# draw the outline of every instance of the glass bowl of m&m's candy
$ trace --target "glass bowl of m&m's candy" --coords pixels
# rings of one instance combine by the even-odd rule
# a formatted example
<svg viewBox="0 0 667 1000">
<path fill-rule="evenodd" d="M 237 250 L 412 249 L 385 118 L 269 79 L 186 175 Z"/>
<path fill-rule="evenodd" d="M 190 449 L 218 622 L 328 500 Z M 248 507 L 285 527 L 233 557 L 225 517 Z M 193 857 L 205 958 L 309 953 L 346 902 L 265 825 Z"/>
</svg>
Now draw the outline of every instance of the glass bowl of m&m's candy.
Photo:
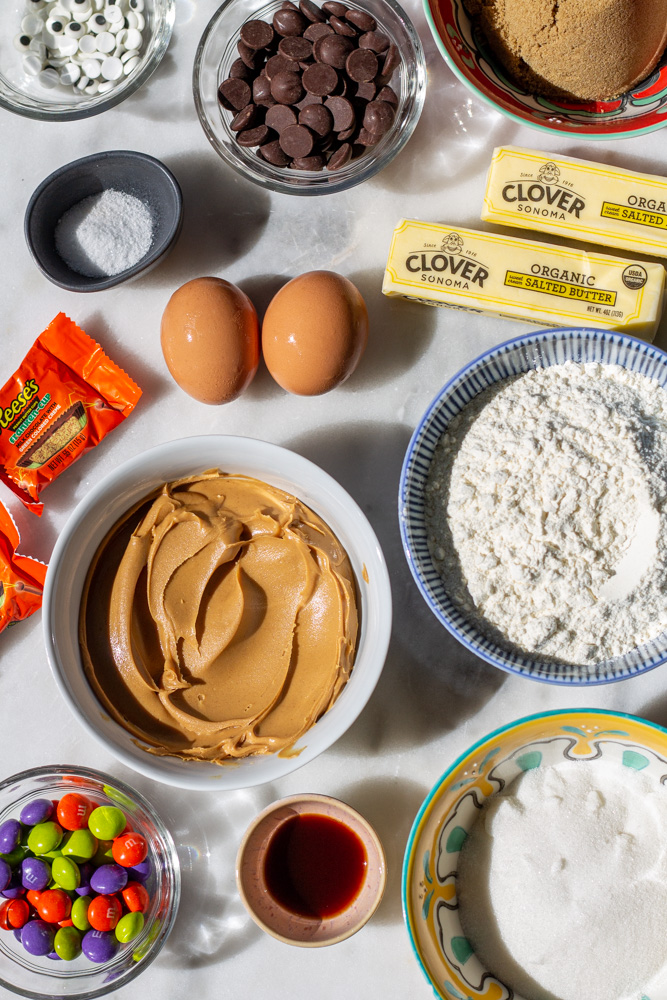
<svg viewBox="0 0 667 1000">
<path fill-rule="evenodd" d="M 33 769 L 0 781 L 0 986 L 26 997 L 97 997 L 121 988 L 142 972 L 159 953 L 173 926 L 180 896 L 180 869 L 172 837 L 153 808 L 140 794 L 117 779 L 86 768 L 64 766 Z"/>
</svg>

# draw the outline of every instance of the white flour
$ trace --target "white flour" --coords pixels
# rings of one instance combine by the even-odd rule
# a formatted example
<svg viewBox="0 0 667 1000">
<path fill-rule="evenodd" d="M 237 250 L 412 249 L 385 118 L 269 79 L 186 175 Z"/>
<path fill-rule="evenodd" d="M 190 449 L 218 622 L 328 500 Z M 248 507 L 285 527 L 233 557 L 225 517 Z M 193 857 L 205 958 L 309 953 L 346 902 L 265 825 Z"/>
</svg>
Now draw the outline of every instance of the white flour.
<svg viewBox="0 0 667 1000">
<path fill-rule="evenodd" d="M 453 601 L 486 632 L 500 643 L 557 662 L 588 665 L 625 653 L 667 629 L 667 393 L 656 381 L 614 365 L 569 363 L 533 371 L 493 386 L 472 400 L 451 424 L 435 451 L 426 490 L 426 514 L 431 554 Z"/>
<path fill-rule="evenodd" d="M 529 771 L 488 802 L 465 843 L 459 859 L 457 890 L 462 927 L 483 965 L 509 987 L 530 1000 L 615 1000 L 632 997 L 663 995 L 667 950 L 664 920 L 667 907 L 667 791 L 656 782 L 626 767 L 600 762 L 565 762 Z"/>
</svg>

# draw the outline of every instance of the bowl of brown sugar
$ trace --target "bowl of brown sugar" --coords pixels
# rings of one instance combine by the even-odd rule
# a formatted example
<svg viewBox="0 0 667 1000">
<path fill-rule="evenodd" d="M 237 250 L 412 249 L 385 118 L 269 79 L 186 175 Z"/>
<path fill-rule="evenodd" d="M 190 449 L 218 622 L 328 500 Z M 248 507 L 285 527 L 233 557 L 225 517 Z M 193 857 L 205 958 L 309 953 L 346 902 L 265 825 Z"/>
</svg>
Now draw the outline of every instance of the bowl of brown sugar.
<svg viewBox="0 0 667 1000">
<path fill-rule="evenodd" d="M 667 0 L 562 0 L 556 7 L 548 0 L 424 0 L 425 12 L 438 48 L 451 69 L 475 94 L 512 119 L 544 131 L 584 136 L 590 139 L 624 138 L 652 131 L 665 125 L 667 106 Z"/>
</svg>

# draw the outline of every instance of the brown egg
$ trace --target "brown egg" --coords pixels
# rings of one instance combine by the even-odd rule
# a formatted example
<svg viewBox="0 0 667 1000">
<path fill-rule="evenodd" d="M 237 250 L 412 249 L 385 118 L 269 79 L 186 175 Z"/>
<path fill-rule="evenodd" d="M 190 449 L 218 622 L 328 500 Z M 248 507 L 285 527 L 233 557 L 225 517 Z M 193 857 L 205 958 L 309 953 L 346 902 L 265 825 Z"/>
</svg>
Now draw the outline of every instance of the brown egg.
<svg viewBox="0 0 667 1000">
<path fill-rule="evenodd" d="M 256 311 L 248 296 L 234 284 L 216 277 L 200 277 L 187 282 L 173 293 L 163 313 L 161 327 L 161 344 L 166 363 L 173 378 L 184 391 L 199 401 L 209 404 L 220 404 L 233 400 L 248 386 L 255 374 L 259 359 L 259 329 Z"/>
<path fill-rule="evenodd" d="M 301 395 L 318 395 L 329 391 L 345 381 L 355 369 L 365 349 L 368 333 L 368 316 L 365 302 L 355 285 L 342 275 L 328 271 L 312 271 L 295 278 L 280 289 L 269 304 L 262 326 L 262 351 L 267 368 L 275 380 L 287 391 Z"/>
</svg>

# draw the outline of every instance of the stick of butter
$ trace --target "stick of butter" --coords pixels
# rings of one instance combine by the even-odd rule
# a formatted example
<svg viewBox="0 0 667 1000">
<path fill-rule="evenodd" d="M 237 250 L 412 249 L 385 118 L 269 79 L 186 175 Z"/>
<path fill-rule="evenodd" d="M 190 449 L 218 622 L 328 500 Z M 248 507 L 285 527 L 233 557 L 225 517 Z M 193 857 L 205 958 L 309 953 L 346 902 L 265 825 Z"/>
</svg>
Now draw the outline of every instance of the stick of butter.
<svg viewBox="0 0 667 1000">
<path fill-rule="evenodd" d="M 506 225 L 553 233 L 561 236 L 652 255 L 667 256 L 667 179 L 565 156 L 554 156 L 538 151 L 514 147 L 495 148 L 488 176 L 482 219 Z"/>
<path fill-rule="evenodd" d="M 475 311 L 550 326 L 574 325 L 618 330 L 649 340 L 653 339 L 661 315 L 666 271 L 661 264 L 618 259 L 610 256 L 483 232 L 403 219 L 394 231 L 382 288 L 383 294 L 417 300 L 427 304 Z"/>
</svg>

